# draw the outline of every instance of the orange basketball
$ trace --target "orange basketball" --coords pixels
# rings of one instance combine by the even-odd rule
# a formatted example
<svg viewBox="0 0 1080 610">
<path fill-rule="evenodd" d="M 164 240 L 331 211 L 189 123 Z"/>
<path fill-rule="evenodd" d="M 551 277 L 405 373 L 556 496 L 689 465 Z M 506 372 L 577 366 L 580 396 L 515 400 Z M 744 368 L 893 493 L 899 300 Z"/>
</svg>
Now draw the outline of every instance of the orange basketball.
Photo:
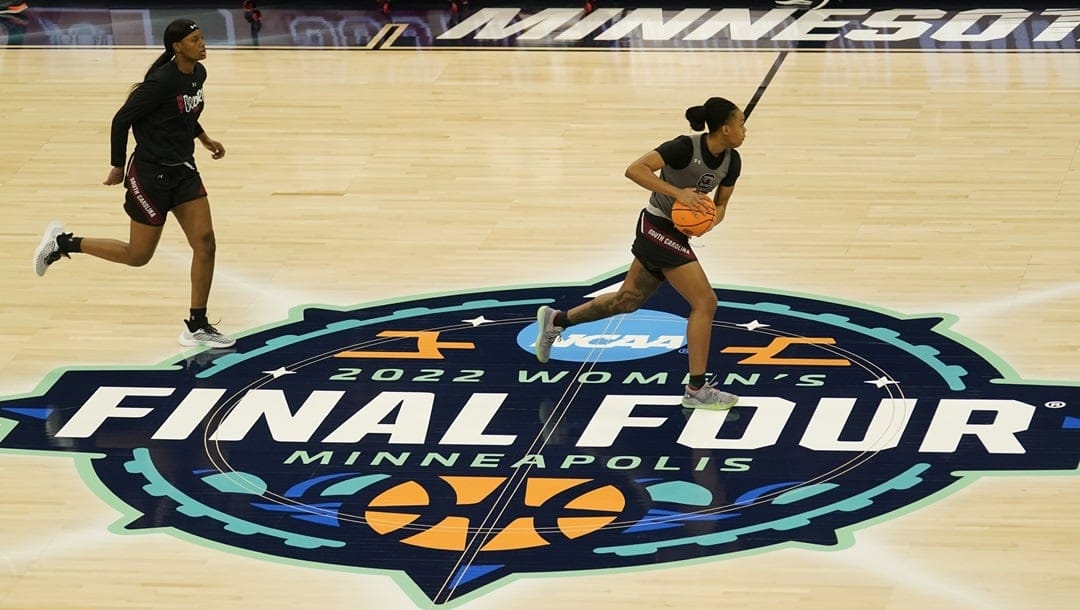
<svg viewBox="0 0 1080 610">
<path fill-rule="evenodd" d="M 680 201 L 675 201 L 671 215 L 672 220 L 676 228 L 685 234 L 694 237 L 703 235 L 713 227 L 717 220 L 715 206 L 713 206 L 711 213 L 701 213 L 694 210 L 687 204 Z"/>
</svg>

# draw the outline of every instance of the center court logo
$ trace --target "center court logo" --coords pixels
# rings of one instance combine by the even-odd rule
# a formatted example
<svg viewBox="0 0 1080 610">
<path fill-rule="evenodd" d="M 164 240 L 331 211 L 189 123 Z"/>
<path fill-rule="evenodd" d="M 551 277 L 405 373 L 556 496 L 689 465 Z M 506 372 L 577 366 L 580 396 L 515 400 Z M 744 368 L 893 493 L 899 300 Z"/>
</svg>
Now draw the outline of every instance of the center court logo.
<svg viewBox="0 0 1080 610">
<path fill-rule="evenodd" d="M 666 312 L 647 310 L 640 310 L 628 315 L 618 316 L 605 320 L 577 325 L 564 332 L 552 347 L 551 358 L 558 361 L 585 362 L 593 361 L 608 362 L 644 359 L 682 348 L 686 345 L 685 328 L 687 319 Z M 524 327 L 517 337 L 517 344 L 530 353 L 534 352 L 537 329 L 535 325 Z"/>
<path fill-rule="evenodd" d="M 276 560 L 391 574 L 418 605 L 456 605 L 513 578 L 739 556 L 797 543 L 835 550 L 853 543 L 852 532 L 862 524 L 915 509 L 984 476 L 1015 472 L 1075 474 L 1080 457 L 1080 394 L 1075 383 L 1025 383 L 997 358 L 948 330 L 950 318 L 905 316 L 825 299 L 730 288 L 719 289 L 710 360 L 721 381 L 744 398 L 729 413 L 684 410 L 678 405 L 686 373 L 684 302 L 665 286 L 649 303 L 651 309 L 568 329 L 545 366 L 532 355 L 538 305 L 579 301 L 622 278 L 609 276 L 590 285 L 500 289 L 345 309 L 307 307 L 278 326 L 252 331 L 230 353 L 203 352 L 146 370 L 68 370 L 55 372 L 34 394 L 0 400 L 0 451 L 65 451 L 77 459 L 84 478 L 121 512 L 123 530 L 155 529 Z"/>
</svg>

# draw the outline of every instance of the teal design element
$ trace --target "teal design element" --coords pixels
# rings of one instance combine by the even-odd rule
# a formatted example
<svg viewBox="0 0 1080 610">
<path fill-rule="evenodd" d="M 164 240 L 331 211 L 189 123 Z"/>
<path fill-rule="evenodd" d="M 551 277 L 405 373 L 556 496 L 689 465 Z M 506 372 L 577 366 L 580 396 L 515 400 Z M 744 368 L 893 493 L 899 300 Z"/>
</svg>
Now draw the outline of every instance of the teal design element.
<svg viewBox="0 0 1080 610">
<path fill-rule="evenodd" d="M 768 522 L 710 534 L 666 540 L 656 542 L 595 548 L 592 552 L 600 554 L 614 554 L 622 557 L 652 554 L 663 548 L 689 545 L 712 546 L 734 542 L 744 535 L 770 530 L 781 531 L 788 531 L 807 526 L 815 518 L 836 512 L 854 512 L 872 505 L 874 498 L 890 491 L 909 489 L 924 481 L 919 475 L 929 469 L 930 465 L 926 463 L 919 463 L 888 481 L 849 498 L 806 512 Z"/>
<path fill-rule="evenodd" d="M 550 299 L 533 299 L 503 302 L 492 299 L 465 302 L 457 306 L 436 308 L 416 307 L 396 311 L 392 314 L 364 320 L 353 319 L 327 324 L 324 329 L 300 335 L 282 335 L 266 341 L 264 346 L 247 352 L 227 354 L 214 360 L 214 365 L 198 373 L 196 378 L 208 378 L 240 363 L 292 345 L 299 344 L 320 337 L 365 326 L 391 321 L 436 314 L 466 311 L 482 308 L 512 307 L 522 305 L 537 305 L 550 302 Z"/>
<path fill-rule="evenodd" d="M 303 535 L 265 526 L 242 520 L 205 505 L 190 497 L 163 478 L 154 465 L 148 448 L 137 448 L 133 450 L 133 459 L 125 463 L 125 471 L 134 474 L 142 474 L 149 483 L 142 488 L 147 493 L 156 497 L 166 497 L 178 503 L 176 511 L 187 516 L 197 518 L 208 518 L 222 523 L 226 531 L 243 535 L 259 534 L 281 539 L 286 546 L 308 549 L 327 547 L 340 548 L 346 546 L 346 542 Z"/>
<path fill-rule="evenodd" d="M 350 496 L 367 487 L 377 482 L 390 478 L 390 475 L 382 474 L 376 474 L 372 475 L 365 475 L 339 482 L 329 486 L 319 494 L 322 496 Z"/>
<path fill-rule="evenodd" d="M 647 486 L 646 490 L 654 502 L 672 502 L 686 505 L 707 506 L 712 503 L 713 497 L 711 491 L 704 487 L 685 481 L 669 481 Z"/>
<path fill-rule="evenodd" d="M 262 496 L 267 490 L 267 484 L 258 476 L 243 472 L 231 472 L 227 473 L 218 473 L 201 478 L 203 481 L 218 491 L 224 493 L 244 494 Z"/>
<path fill-rule="evenodd" d="M 17 423 L 16 421 L 4 418 L 0 418 L 0 441 L 3 441 L 7 434 L 16 427 Z"/>
<path fill-rule="evenodd" d="M 900 349 L 931 367 L 948 385 L 952 391 L 961 391 L 967 388 L 962 378 L 969 373 L 964 367 L 957 365 L 947 365 L 937 357 L 941 352 L 932 346 L 912 344 L 900 338 L 898 331 L 886 328 L 869 328 L 852 323 L 848 317 L 835 314 L 812 314 L 796 311 L 787 305 L 764 302 L 749 304 L 726 301 L 718 301 L 719 305 L 724 307 L 772 313 L 801 319 L 818 321 L 828 325 L 841 328 L 872 337 Z"/>
<path fill-rule="evenodd" d="M 783 505 L 795 503 L 803 500 L 832 490 L 840 486 L 833 483 L 821 483 L 798 488 L 782 493 L 772 500 L 773 504 Z"/>
</svg>

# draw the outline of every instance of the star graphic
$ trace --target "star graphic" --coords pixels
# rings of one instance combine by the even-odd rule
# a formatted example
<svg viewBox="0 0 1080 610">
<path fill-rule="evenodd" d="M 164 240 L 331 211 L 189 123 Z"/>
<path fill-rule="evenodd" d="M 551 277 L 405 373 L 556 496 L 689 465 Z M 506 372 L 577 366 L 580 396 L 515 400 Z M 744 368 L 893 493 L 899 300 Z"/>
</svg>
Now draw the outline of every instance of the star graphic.
<svg viewBox="0 0 1080 610">
<path fill-rule="evenodd" d="M 269 374 L 275 379 L 285 375 L 294 374 L 296 372 L 286 370 L 284 367 L 279 367 L 278 369 L 271 371 L 261 371 L 265 374 Z"/>
<path fill-rule="evenodd" d="M 736 325 L 745 328 L 748 330 L 753 331 L 762 328 L 769 327 L 769 325 L 761 323 L 755 319 L 753 321 L 746 323 Z"/>
<path fill-rule="evenodd" d="M 488 320 L 482 314 L 476 318 L 470 319 L 465 319 L 461 321 L 468 323 L 475 327 L 479 326 L 484 323 L 493 322 L 493 320 Z"/>
<path fill-rule="evenodd" d="M 898 384 L 898 382 L 890 379 L 884 376 L 877 379 L 870 380 L 863 383 L 873 384 L 876 388 L 881 388 L 887 385 L 894 384 Z"/>
</svg>

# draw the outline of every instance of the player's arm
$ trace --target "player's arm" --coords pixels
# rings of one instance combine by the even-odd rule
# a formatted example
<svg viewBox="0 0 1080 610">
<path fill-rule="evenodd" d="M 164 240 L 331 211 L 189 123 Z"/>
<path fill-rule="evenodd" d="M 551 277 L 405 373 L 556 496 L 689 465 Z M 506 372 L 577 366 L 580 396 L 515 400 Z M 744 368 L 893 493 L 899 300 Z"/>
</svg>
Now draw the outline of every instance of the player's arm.
<svg viewBox="0 0 1080 610">
<path fill-rule="evenodd" d="M 665 195 L 686 203 L 704 212 L 709 212 L 710 203 L 707 196 L 691 188 L 678 188 L 659 177 L 656 173 L 666 165 L 664 158 L 655 150 L 651 150 L 630 164 L 625 171 L 625 176 L 640 186 L 650 191 Z"/>
<path fill-rule="evenodd" d="M 149 80 L 142 83 L 133 90 L 125 102 L 115 114 L 111 124 L 111 150 L 110 158 L 112 167 L 124 167 L 126 160 L 126 149 L 129 130 L 136 121 L 152 113 L 156 108 L 160 101 L 163 89 L 161 84 L 155 80 Z"/>
<path fill-rule="evenodd" d="M 210 151 L 213 159 L 222 159 L 225 155 L 225 148 L 221 143 L 209 137 L 203 129 L 199 125 L 197 138 L 206 149 Z"/>
<path fill-rule="evenodd" d="M 716 220 L 714 224 L 717 224 L 723 220 L 725 215 L 728 202 L 734 190 L 734 185 L 728 186 L 720 185 L 717 189 L 714 197 L 714 201 L 716 209 Z"/>
<path fill-rule="evenodd" d="M 213 159 L 220 159 L 224 157 L 226 152 L 224 147 L 220 142 L 213 139 L 207 134 L 200 122 L 196 118 L 194 126 L 194 130 L 195 138 L 199 140 L 203 147 L 210 151 Z M 202 82 L 205 83 L 207 76 L 206 68 L 201 64 L 196 64 L 196 75 L 201 75 Z"/>
<path fill-rule="evenodd" d="M 110 185 L 120 184 L 123 180 L 127 151 L 128 135 L 132 125 L 139 119 L 152 113 L 156 107 L 160 98 L 162 88 L 160 83 L 155 80 L 149 80 L 142 83 L 131 92 L 125 102 L 115 114 L 111 123 L 110 144 L 110 170 L 103 184 Z"/>
<path fill-rule="evenodd" d="M 716 220 L 714 226 L 723 220 L 725 216 L 728 203 L 734 190 L 735 184 L 741 173 L 741 157 L 736 150 L 732 149 L 730 153 L 732 157 L 729 167 L 728 173 L 720 183 L 714 195 L 714 201 L 716 208 Z"/>
</svg>

